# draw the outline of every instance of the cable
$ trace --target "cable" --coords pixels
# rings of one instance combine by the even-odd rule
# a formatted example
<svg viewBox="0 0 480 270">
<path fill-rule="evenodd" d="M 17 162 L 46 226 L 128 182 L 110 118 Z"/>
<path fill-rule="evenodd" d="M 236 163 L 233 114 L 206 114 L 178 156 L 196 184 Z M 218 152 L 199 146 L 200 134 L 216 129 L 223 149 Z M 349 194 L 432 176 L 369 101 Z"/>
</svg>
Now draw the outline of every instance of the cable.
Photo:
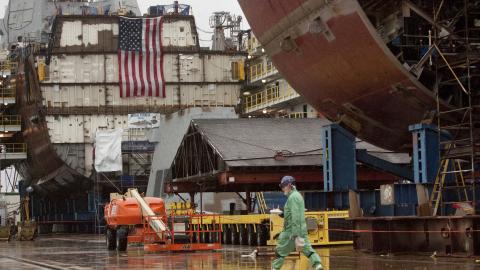
<svg viewBox="0 0 480 270">
<path fill-rule="evenodd" d="M 204 30 L 197 26 L 197 28 L 196 26 L 197 30 L 199 30 L 204 33 L 211 34 L 215 33 L 212 31 L 208 31 Z"/>
</svg>

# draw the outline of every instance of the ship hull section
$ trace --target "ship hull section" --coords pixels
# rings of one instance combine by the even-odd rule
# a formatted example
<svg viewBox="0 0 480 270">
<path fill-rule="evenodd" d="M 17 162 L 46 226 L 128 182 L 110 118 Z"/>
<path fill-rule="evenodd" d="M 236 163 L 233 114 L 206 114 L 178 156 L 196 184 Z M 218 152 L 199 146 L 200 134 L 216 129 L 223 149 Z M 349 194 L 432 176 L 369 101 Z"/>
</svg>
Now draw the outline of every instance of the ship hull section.
<svg viewBox="0 0 480 270">
<path fill-rule="evenodd" d="M 256 36 L 263 45 L 280 72 L 305 99 L 328 118 L 334 121 L 346 120 L 360 138 L 387 149 L 405 151 L 411 143 L 411 137 L 408 131 L 408 126 L 422 121 L 427 113 L 436 109 L 435 95 L 407 71 L 386 46 L 369 21 L 358 2 L 353 0 L 327 1 L 314 0 L 308 1 L 267 1 L 239 0 L 241 5 Z M 263 13 L 273 13 L 274 15 L 259 15 Z"/>
</svg>

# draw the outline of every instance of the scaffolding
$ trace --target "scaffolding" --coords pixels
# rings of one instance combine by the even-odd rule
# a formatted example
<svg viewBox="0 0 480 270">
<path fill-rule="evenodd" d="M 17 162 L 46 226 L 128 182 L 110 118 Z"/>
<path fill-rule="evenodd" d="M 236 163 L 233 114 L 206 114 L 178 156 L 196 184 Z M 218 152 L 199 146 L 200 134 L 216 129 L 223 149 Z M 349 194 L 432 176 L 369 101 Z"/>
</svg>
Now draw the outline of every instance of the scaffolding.
<svg viewBox="0 0 480 270">
<path fill-rule="evenodd" d="M 437 97 L 437 122 L 439 134 L 440 164 L 430 199 L 433 215 L 445 215 L 452 214 L 453 209 L 467 205 L 473 207 L 473 213 L 476 209 L 476 168 L 480 160 L 478 145 L 479 128 L 478 107 L 480 94 L 471 86 L 480 76 L 477 69 L 480 58 L 476 51 L 476 47 L 480 39 L 480 24 L 473 16 L 480 14 L 480 8 L 470 0 L 458 1 L 452 6 L 448 6 L 442 1 L 434 2 L 431 53 L 426 56 L 435 59 L 434 63 L 436 81 L 434 89 Z M 455 108 L 444 103 L 446 99 L 454 102 L 449 104 L 456 104 Z M 450 12 L 444 10 L 449 8 Z"/>
</svg>

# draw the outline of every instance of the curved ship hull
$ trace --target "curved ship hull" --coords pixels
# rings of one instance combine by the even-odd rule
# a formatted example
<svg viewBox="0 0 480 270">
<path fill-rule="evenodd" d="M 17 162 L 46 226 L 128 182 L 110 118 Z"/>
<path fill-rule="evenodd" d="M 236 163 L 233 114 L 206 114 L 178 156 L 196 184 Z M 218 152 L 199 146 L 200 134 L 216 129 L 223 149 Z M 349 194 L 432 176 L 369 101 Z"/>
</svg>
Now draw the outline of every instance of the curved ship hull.
<svg viewBox="0 0 480 270">
<path fill-rule="evenodd" d="M 369 20 L 362 7 L 356 0 L 325 1 L 321 0 L 292 0 L 270 1 L 238 0 L 256 36 L 271 57 L 274 64 L 291 85 L 311 104 L 332 121 L 345 121 L 354 124 L 350 126 L 360 138 L 387 149 L 405 151 L 411 142 L 411 136 L 408 130 L 409 125 L 421 122 L 428 113 L 436 110 L 436 95 L 407 70 L 387 46 Z"/>
<path fill-rule="evenodd" d="M 17 100 L 23 120 L 23 137 L 27 147 L 31 150 L 26 161 L 17 166 L 20 173 L 34 189 L 37 193 L 53 196 L 64 194 L 79 190 L 86 190 L 92 182 L 91 179 L 86 177 L 68 166 L 58 155 L 51 142 L 44 109 L 42 103 L 42 96 L 33 58 L 32 56 L 20 62 L 19 69 L 21 72 L 17 76 Z"/>
</svg>

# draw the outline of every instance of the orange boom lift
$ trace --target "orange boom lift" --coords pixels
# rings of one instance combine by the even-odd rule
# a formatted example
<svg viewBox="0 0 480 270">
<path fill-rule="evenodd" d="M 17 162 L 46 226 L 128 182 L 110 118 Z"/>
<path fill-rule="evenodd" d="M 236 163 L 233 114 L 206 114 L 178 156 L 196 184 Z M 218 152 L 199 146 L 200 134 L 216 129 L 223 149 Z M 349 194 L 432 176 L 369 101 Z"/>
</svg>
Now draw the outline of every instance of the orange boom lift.
<svg viewBox="0 0 480 270">
<path fill-rule="evenodd" d="M 139 194 L 137 189 L 129 189 L 126 194 L 122 194 L 114 193 L 110 194 L 110 202 L 105 205 L 104 217 L 107 223 L 106 232 L 106 243 L 109 250 L 127 251 L 126 250 L 129 243 L 139 243 L 144 245 L 144 250 L 149 252 L 168 251 L 192 251 L 221 249 L 221 226 L 216 226 L 211 230 L 199 228 L 193 225 L 205 218 L 212 218 L 212 215 L 204 215 L 191 213 L 179 216 L 173 215 L 167 215 L 164 202 L 161 198 L 149 197 L 143 197 Z M 211 243 L 200 243 L 200 235 L 207 233 L 213 235 L 212 239 L 216 239 Z"/>
</svg>

